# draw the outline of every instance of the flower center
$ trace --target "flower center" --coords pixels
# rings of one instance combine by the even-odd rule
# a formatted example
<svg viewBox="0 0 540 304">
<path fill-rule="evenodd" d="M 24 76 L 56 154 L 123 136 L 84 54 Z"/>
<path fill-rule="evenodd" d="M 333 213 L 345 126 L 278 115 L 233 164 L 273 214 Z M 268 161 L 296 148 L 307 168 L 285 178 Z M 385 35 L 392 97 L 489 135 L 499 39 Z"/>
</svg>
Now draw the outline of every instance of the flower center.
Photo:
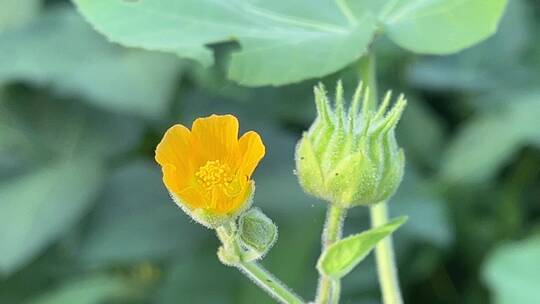
<svg viewBox="0 0 540 304">
<path fill-rule="evenodd" d="M 195 175 L 197 178 L 200 184 L 208 190 L 210 190 L 216 186 L 227 186 L 233 181 L 234 177 L 229 166 L 226 164 L 222 164 L 218 159 L 213 161 L 207 161 L 205 165 L 199 168 L 199 169 Z"/>
</svg>

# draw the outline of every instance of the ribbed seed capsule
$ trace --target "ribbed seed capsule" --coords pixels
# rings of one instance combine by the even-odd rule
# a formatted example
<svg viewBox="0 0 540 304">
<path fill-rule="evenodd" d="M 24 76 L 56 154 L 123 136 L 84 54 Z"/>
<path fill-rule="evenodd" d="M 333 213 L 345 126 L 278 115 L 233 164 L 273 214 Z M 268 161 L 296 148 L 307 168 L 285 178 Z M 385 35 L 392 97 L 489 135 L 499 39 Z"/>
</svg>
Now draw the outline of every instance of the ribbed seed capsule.
<svg viewBox="0 0 540 304">
<path fill-rule="evenodd" d="M 296 170 L 300 183 L 306 192 L 344 208 L 360 205 L 369 205 L 388 199 L 395 191 L 401 182 L 404 168 L 404 154 L 397 144 L 394 131 L 406 105 L 405 97 L 401 95 L 390 109 L 391 92 L 387 93 L 381 104 L 375 111 L 368 90 L 360 83 L 356 89 L 349 107 L 346 112 L 342 83 L 338 82 L 336 89 L 335 106 L 332 107 L 322 83 L 315 87 L 315 99 L 318 115 L 313 124 L 298 143 L 296 151 Z"/>
</svg>

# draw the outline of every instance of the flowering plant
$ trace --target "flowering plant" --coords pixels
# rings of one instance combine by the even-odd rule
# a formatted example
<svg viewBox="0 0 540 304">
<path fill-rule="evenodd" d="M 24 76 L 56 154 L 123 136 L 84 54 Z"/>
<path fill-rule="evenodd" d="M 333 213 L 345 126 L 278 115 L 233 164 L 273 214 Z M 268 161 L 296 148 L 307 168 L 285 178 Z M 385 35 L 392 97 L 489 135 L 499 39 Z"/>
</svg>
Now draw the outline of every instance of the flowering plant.
<svg viewBox="0 0 540 304">
<path fill-rule="evenodd" d="M 390 93 L 376 112 L 372 110 L 374 100 L 370 98 L 368 89 L 362 94 L 362 83 L 358 87 L 346 116 L 344 109 L 343 87 L 339 81 L 336 92 L 335 112 L 332 108 L 321 84 L 315 89 L 317 109 L 319 114 L 310 130 L 299 142 L 296 155 L 297 171 L 300 183 L 308 194 L 327 200 L 330 204 L 323 242 L 323 251 L 317 266 L 320 276 L 316 303 L 338 303 L 340 295 L 340 279 L 352 270 L 378 242 L 389 235 L 405 222 L 406 218 L 399 218 L 391 222 L 362 233 L 340 240 L 343 221 L 348 208 L 360 205 L 376 205 L 390 197 L 401 181 L 404 161 L 403 152 L 397 148 L 393 131 L 406 103 L 402 96 L 389 112 L 385 113 L 390 100 Z M 156 150 L 156 160 L 162 167 L 164 183 L 174 201 L 194 220 L 215 231 L 222 244 L 218 251 L 218 257 L 223 264 L 239 268 L 272 296 L 283 303 L 305 303 L 302 299 L 256 262 L 270 250 L 277 238 L 277 227 L 260 209 L 250 209 L 254 195 L 255 183 L 250 177 L 265 153 L 265 147 L 257 132 L 250 131 L 238 138 L 238 121 L 233 115 L 212 115 L 194 121 L 191 130 L 182 125 L 175 125 L 168 129 Z M 361 102 L 363 111 L 357 113 Z"/>
</svg>

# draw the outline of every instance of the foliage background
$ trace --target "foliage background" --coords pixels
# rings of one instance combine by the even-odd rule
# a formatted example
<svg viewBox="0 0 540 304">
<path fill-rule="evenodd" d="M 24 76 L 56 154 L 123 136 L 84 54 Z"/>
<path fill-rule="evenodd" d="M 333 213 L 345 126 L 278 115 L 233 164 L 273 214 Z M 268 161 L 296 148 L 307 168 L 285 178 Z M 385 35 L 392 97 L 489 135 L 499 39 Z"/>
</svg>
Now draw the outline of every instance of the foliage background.
<svg viewBox="0 0 540 304">
<path fill-rule="evenodd" d="M 236 44 L 216 44 L 217 64 L 209 70 L 171 55 L 125 48 L 110 43 L 90 27 L 67 1 L 0 0 L 0 303 L 273 303 L 270 299 L 235 270 L 219 264 L 215 255 L 218 243 L 213 233 L 191 222 L 168 198 L 157 166 L 153 161 L 153 151 L 166 127 L 178 122 L 189 125 L 195 117 L 216 113 L 233 113 L 240 118 L 242 130 L 258 130 L 267 146 L 267 155 L 256 173 L 257 190 L 255 202 L 280 226 L 280 239 L 263 263 L 307 299 L 314 294 L 317 274 L 314 267 L 318 254 L 325 205 L 303 194 L 293 174 L 294 144 L 315 116 L 311 89 L 318 79 L 280 87 L 245 88 L 227 80 L 225 66 Z M 468 50 L 448 57 L 418 56 L 402 51 L 385 39 L 376 43 L 381 87 L 405 92 L 410 101 L 398 132 L 398 141 L 406 148 L 408 162 L 405 180 L 390 206 L 393 215 L 409 214 L 410 221 L 394 235 L 406 303 L 538 303 L 540 280 L 540 18 L 540 6 L 533 0 L 512 0 L 497 35 Z M 372 256 L 344 280 L 344 303 L 379 303 Z M 331 88 L 340 77 L 351 92 L 358 72 L 354 66 L 322 79 Z M 345 232 L 357 231 L 368 226 L 367 210 L 353 210 Z"/>
</svg>

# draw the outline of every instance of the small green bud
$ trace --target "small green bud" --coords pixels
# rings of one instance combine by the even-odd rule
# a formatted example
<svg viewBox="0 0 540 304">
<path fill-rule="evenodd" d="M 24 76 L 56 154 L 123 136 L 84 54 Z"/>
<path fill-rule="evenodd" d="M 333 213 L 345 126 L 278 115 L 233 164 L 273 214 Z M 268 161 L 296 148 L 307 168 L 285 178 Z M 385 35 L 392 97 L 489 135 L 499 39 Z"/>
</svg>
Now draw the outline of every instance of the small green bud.
<svg viewBox="0 0 540 304">
<path fill-rule="evenodd" d="M 277 231 L 277 226 L 261 211 L 257 208 L 253 208 L 242 215 L 239 220 L 239 235 L 243 245 L 254 253 L 254 257 L 251 259 L 258 259 L 263 257 L 272 247 L 277 239 L 278 232 Z"/>
<path fill-rule="evenodd" d="M 395 137 L 395 127 L 406 105 L 406 101 L 402 94 L 391 109 L 387 111 L 391 97 L 391 92 L 387 93 L 381 105 L 375 110 L 369 95 L 369 88 L 364 89 L 361 82 L 356 90 L 349 108 L 345 111 L 342 84 L 338 82 L 334 109 L 333 110 L 322 83 L 315 87 L 315 99 L 318 115 L 315 121 L 299 142 L 296 149 L 296 170 L 301 185 L 306 192 L 344 208 L 373 204 L 388 199 L 397 189 L 402 179 L 404 167 L 404 155 L 402 149 L 398 147 Z"/>
</svg>

